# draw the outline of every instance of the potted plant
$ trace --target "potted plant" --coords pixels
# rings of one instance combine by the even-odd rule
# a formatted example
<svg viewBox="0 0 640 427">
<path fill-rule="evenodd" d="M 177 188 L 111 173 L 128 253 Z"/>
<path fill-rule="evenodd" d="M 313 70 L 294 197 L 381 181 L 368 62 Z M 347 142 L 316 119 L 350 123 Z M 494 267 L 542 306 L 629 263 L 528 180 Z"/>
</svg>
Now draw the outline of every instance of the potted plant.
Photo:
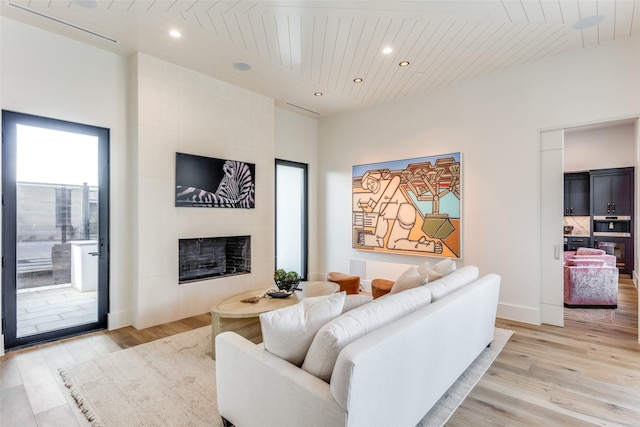
<svg viewBox="0 0 640 427">
<path fill-rule="evenodd" d="M 293 271 L 286 272 L 284 269 L 277 269 L 274 274 L 274 279 L 275 283 L 279 290 L 288 292 L 292 292 L 297 289 L 299 283 L 301 279 L 297 272 Z"/>
</svg>

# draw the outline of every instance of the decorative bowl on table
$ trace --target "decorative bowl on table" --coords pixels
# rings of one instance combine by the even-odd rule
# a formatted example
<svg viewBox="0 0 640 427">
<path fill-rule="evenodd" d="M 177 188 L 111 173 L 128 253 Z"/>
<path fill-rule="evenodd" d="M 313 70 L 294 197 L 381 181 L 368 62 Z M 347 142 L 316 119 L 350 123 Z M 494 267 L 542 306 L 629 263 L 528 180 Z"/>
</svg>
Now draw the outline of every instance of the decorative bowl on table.
<svg viewBox="0 0 640 427">
<path fill-rule="evenodd" d="M 297 273 L 292 271 L 287 272 L 283 269 L 278 269 L 274 274 L 274 281 L 278 291 L 268 292 L 267 291 L 267 295 L 277 298 L 285 298 L 293 294 L 294 290 L 298 290 L 298 286 L 301 279 Z"/>
</svg>

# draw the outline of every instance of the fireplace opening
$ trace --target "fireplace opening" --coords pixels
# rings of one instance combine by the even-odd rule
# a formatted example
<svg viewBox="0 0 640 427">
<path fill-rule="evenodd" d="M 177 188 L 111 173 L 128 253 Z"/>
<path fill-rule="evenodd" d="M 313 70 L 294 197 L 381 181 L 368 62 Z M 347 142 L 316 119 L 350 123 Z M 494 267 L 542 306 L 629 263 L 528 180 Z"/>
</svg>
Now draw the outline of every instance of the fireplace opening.
<svg viewBox="0 0 640 427">
<path fill-rule="evenodd" d="M 179 284 L 234 275 L 251 273 L 251 243 L 250 236 L 234 236 L 230 237 L 179 239 Z"/>
</svg>

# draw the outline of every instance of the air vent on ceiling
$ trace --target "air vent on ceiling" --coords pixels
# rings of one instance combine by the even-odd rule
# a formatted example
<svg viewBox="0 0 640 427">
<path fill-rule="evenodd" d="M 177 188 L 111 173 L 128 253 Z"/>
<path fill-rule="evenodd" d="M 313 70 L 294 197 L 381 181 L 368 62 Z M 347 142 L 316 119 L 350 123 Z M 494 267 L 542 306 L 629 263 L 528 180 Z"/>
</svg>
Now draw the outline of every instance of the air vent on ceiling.
<svg viewBox="0 0 640 427">
<path fill-rule="evenodd" d="M 83 32 L 110 42 L 113 43 L 118 43 L 118 41 L 112 38 L 68 22 L 59 19 L 45 14 L 12 2 L 7 3 L 13 7 L 21 10 L 55 22 Z"/>
<path fill-rule="evenodd" d="M 289 102 L 286 103 L 286 104 L 291 106 L 305 111 L 308 112 L 318 115 L 320 115 L 320 113 L 316 112 L 306 108 L 293 104 Z"/>
</svg>

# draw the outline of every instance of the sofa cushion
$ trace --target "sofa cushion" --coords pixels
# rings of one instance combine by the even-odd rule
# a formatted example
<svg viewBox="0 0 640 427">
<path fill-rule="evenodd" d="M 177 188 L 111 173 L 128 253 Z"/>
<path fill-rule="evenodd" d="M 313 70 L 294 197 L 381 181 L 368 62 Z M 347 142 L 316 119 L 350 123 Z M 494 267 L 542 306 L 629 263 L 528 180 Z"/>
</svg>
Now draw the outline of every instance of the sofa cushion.
<svg viewBox="0 0 640 427">
<path fill-rule="evenodd" d="M 344 306 L 342 312 L 343 313 L 347 312 L 360 306 L 367 303 L 371 302 L 374 298 L 370 295 L 364 294 L 348 294 L 345 298 Z"/>
<path fill-rule="evenodd" d="M 396 280 L 391 289 L 389 293 L 392 294 L 417 287 L 426 284 L 428 281 L 428 276 L 420 274 L 416 266 L 412 266 L 401 274 Z"/>
<path fill-rule="evenodd" d="M 338 355 L 343 348 L 353 341 L 384 325 L 408 314 L 430 303 L 431 299 L 431 292 L 425 285 L 398 293 L 385 295 L 346 313 L 329 322 L 320 328 L 313 340 L 302 365 L 302 369 L 324 381 L 329 382 Z"/>
<path fill-rule="evenodd" d="M 469 265 L 459 269 L 436 281 L 428 284 L 427 286 L 431 291 L 431 296 L 433 301 L 437 300 L 458 289 L 470 283 L 479 277 L 479 269 L 475 266 Z"/>
<path fill-rule="evenodd" d="M 342 313 L 346 292 L 341 292 L 325 296 L 305 298 L 297 304 L 261 314 L 260 319 L 264 348 L 271 353 L 299 367 L 303 361 L 315 334 L 322 326 Z"/>
</svg>

